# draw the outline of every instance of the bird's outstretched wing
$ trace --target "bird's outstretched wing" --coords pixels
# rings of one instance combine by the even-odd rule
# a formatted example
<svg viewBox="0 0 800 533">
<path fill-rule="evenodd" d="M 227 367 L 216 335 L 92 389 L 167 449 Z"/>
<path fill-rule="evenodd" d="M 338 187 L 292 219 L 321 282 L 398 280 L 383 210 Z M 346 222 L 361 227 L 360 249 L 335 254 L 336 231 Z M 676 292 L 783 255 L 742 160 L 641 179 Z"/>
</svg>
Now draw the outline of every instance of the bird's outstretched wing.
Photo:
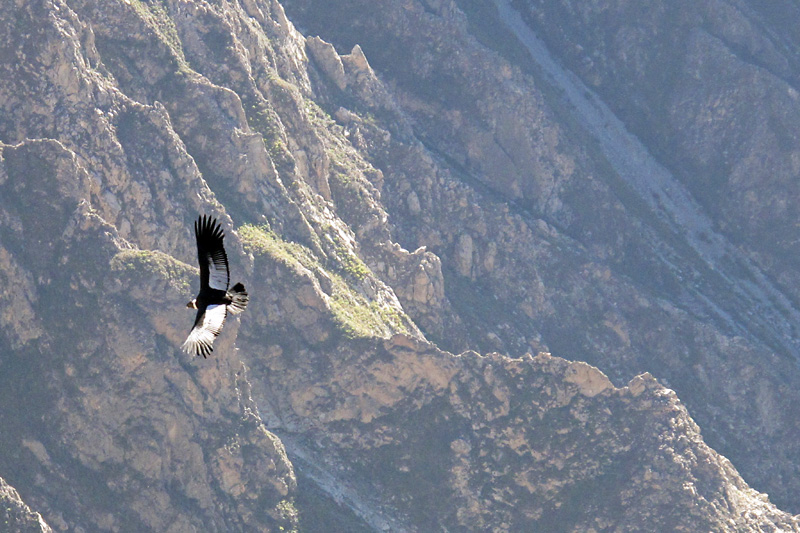
<svg viewBox="0 0 800 533">
<path fill-rule="evenodd" d="M 199 309 L 194 326 L 181 348 L 187 353 L 205 357 L 213 351 L 212 345 L 214 340 L 219 334 L 224 324 L 227 313 L 227 305 L 210 305 L 205 309 Z"/>
<path fill-rule="evenodd" d="M 208 287 L 223 291 L 227 290 L 229 283 L 229 271 L 227 257 L 223 244 L 224 234 L 218 222 L 214 218 L 204 215 L 195 222 L 195 232 L 198 251 L 198 258 L 200 270 L 201 286 L 201 292 Z"/>
</svg>

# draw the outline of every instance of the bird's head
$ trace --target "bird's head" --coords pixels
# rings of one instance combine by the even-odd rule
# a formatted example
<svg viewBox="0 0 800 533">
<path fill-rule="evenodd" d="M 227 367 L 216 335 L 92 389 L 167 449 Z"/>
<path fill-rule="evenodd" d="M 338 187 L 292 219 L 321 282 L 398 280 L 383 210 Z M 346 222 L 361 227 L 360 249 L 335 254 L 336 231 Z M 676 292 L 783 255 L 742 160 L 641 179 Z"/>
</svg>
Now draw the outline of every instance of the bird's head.
<svg viewBox="0 0 800 533">
<path fill-rule="evenodd" d="M 194 299 L 189 302 L 186 305 L 187 308 L 196 309 L 197 309 L 197 303 L 196 299 Z"/>
</svg>

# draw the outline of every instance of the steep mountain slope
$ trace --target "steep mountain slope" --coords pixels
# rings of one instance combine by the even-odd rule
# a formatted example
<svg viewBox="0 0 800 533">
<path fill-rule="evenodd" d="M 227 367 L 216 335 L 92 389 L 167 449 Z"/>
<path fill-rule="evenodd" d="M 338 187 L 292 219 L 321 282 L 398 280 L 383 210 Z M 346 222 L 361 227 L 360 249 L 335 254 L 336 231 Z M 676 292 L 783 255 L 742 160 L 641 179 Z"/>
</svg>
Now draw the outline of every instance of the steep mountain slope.
<svg viewBox="0 0 800 533">
<path fill-rule="evenodd" d="M 795 365 L 769 336 L 719 320 L 710 310 L 748 310 L 726 283 L 713 284 L 695 248 L 640 198 L 557 95 L 557 86 L 534 65 L 494 10 L 483 27 L 471 21 L 480 6 L 440 2 L 342 2 L 332 19 L 330 5 L 287 1 L 290 15 L 322 38 L 301 35 L 276 0 L 35 0 L 0 4 L 0 442 L 0 478 L 13 527 L 123 531 L 450 530 L 800 530 L 800 522 L 747 485 L 729 461 L 707 446 L 678 396 L 644 371 L 669 380 L 720 442 L 750 467 L 792 475 Z M 188 358 L 178 349 L 193 320 L 184 307 L 197 283 L 191 224 L 199 212 L 221 218 L 232 268 L 253 296 L 248 311 L 227 325 L 208 361 Z M 546 354 L 547 345 L 558 355 L 599 364 L 606 371 Z"/>
<path fill-rule="evenodd" d="M 753 44 L 752 57 L 792 48 L 792 32 L 768 25 L 769 18 L 715 1 L 685 9 L 666 3 L 643 11 L 633 3 L 583 2 L 568 5 L 543 2 L 371 2 L 351 0 L 332 6 L 312 0 L 292 0 L 285 5 L 297 22 L 345 50 L 357 41 L 389 84 L 416 134 L 453 172 L 441 187 L 469 190 L 461 202 L 420 202 L 420 212 L 411 216 L 402 194 L 385 194 L 391 220 L 410 247 L 426 246 L 441 258 L 447 297 L 466 323 L 471 345 L 517 354 L 539 344 L 597 365 L 619 384 L 646 370 L 669 382 L 699 421 L 711 443 L 733 459 L 751 481 L 793 510 L 800 510 L 796 404 L 798 310 L 794 268 L 787 260 L 796 244 L 784 228 L 795 227 L 789 207 L 782 211 L 769 206 L 793 195 L 796 181 L 788 163 L 797 143 L 787 126 L 796 107 L 783 97 L 791 88 L 766 69 L 735 79 L 682 67 L 686 79 L 678 75 L 687 41 L 672 26 L 706 28 L 705 19 L 744 42 L 779 41 L 770 48 Z M 706 154 L 729 154 L 746 165 L 764 163 L 758 173 L 742 168 L 717 172 L 770 217 L 731 207 L 723 218 L 717 208 L 734 197 L 727 184 L 717 186 L 686 157 L 701 150 Z M 378 153 L 375 157 L 389 184 L 437 199 L 436 188 L 425 173 L 415 181 L 403 167 L 394 175 Z M 707 67 L 738 69 L 739 56 L 728 54 L 702 59 Z M 735 230 L 743 224 L 762 227 L 757 233 Z M 768 231 L 764 225 L 779 212 L 783 218 Z M 713 49 L 697 45 L 695 55 L 712 54 Z M 765 180 L 783 181 L 780 187 L 764 187 Z M 762 200 L 745 191 L 758 189 Z M 783 62 L 790 71 L 790 51 Z"/>
</svg>

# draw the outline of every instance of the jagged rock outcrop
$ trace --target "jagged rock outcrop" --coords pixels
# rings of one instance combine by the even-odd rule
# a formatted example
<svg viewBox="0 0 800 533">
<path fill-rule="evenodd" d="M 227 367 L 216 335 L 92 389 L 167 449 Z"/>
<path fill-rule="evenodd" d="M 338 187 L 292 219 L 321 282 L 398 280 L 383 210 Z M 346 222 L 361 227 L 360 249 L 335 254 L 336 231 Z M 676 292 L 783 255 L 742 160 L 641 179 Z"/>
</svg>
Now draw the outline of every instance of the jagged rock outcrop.
<svg viewBox="0 0 800 533">
<path fill-rule="evenodd" d="M 17 491 L 0 478 L 0 507 L 3 511 L 0 515 L 0 525 L 2 525 L 4 531 L 11 533 L 49 533 L 53 531 L 44 521 L 39 513 L 33 511 L 20 497 Z"/>
<path fill-rule="evenodd" d="M 669 223 L 651 214 L 563 103 L 517 45 L 504 48 L 496 38 L 509 36 L 493 6 L 452 2 L 339 2 L 255 0 L 35 0 L 0 4 L 0 82 L 0 476 L 13 485 L 14 519 L 32 523 L 34 509 L 55 530 L 282 531 L 337 524 L 344 530 L 721 530 L 800 530 L 799 522 L 746 484 L 732 464 L 706 445 L 679 395 L 718 442 L 752 470 L 792 472 L 795 367 L 776 331 L 717 321 L 711 309 L 741 316 L 758 301 L 740 303 Z M 246 314 L 230 319 L 209 360 L 189 359 L 178 350 L 193 320 L 184 307 L 196 278 L 191 222 L 200 211 L 220 217 L 232 266 L 253 296 Z M 678 396 L 644 371 L 667 380 Z"/>
<path fill-rule="evenodd" d="M 472 530 L 633 531 L 751 531 L 761 527 L 800 531 L 800 521 L 777 510 L 764 496 L 746 486 L 730 463 L 703 443 L 699 430 L 673 392 L 646 375 L 636 377 L 624 388 L 615 388 L 602 372 L 584 363 L 572 363 L 545 353 L 513 360 L 495 353 L 484 357 L 468 352 L 457 357 L 409 337 L 398 335 L 382 342 L 365 341 L 313 359 L 312 369 L 269 360 L 253 362 L 253 373 L 266 375 L 255 386 L 283 417 L 281 431 L 305 435 L 304 460 L 315 460 L 348 481 L 369 484 L 385 515 L 375 522 L 388 524 L 392 530 L 424 531 L 443 528 Z M 287 360 L 290 351 L 278 345 L 270 349 L 270 358 Z M 314 354 L 300 353 L 302 362 Z M 250 341 L 242 348 L 250 353 Z M 357 509 L 359 502 L 347 502 Z"/>
</svg>

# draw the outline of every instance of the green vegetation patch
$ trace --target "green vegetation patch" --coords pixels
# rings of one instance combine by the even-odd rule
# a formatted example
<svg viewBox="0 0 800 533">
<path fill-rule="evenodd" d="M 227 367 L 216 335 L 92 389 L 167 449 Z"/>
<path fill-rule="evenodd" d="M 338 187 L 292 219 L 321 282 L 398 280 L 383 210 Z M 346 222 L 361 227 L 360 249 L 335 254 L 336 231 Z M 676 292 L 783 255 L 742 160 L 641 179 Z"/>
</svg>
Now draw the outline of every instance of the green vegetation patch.
<svg viewBox="0 0 800 533">
<path fill-rule="evenodd" d="M 110 262 L 111 272 L 118 276 L 123 275 L 142 275 L 153 276 L 167 281 L 178 288 L 179 291 L 191 291 L 191 280 L 196 277 L 196 269 L 189 266 L 160 251 L 136 250 L 123 250 L 115 255 Z"/>
<path fill-rule="evenodd" d="M 259 255 L 268 255 L 287 265 L 299 264 L 310 270 L 315 271 L 322 268 L 311 250 L 302 244 L 286 241 L 273 232 L 269 227 L 246 224 L 239 227 L 237 231 L 246 251 Z"/>
<path fill-rule="evenodd" d="M 312 124 L 319 129 L 326 131 L 331 131 L 336 124 L 335 120 L 313 100 L 305 98 L 303 103 L 305 108 L 306 115 Z"/>
<path fill-rule="evenodd" d="M 344 274 L 351 277 L 356 281 L 363 281 L 368 275 L 370 271 L 366 265 L 339 237 L 333 230 L 326 234 L 326 238 L 331 244 L 337 260 L 339 270 Z"/>
<path fill-rule="evenodd" d="M 182 46 L 174 21 L 172 20 L 166 7 L 161 0 L 151 0 L 148 2 L 141 0 L 131 0 L 130 3 L 136 12 L 154 31 L 158 35 L 159 39 L 170 47 L 178 58 L 181 67 L 187 69 L 189 68 L 183 51 Z"/>
<path fill-rule="evenodd" d="M 372 187 L 367 177 L 376 175 L 377 171 L 354 147 L 348 139 L 345 127 L 336 123 L 332 117 L 314 101 L 307 98 L 304 102 L 306 115 L 317 132 L 324 136 L 324 148 L 331 164 L 329 180 L 335 203 L 339 206 L 345 207 L 344 212 L 363 212 L 370 209 L 375 202 L 370 191 Z M 357 125 L 373 128 L 377 122 L 372 115 L 355 115 L 359 118 L 347 128 Z"/>
<path fill-rule="evenodd" d="M 263 102 L 256 104 L 247 104 L 243 105 L 248 123 L 251 129 L 261 134 L 265 147 L 278 170 L 280 174 L 291 173 L 294 168 L 294 162 L 283 139 L 281 128 L 280 119 L 273 109 Z"/>
<path fill-rule="evenodd" d="M 341 328 L 347 337 L 353 338 L 370 337 L 378 337 L 385 338 L 397 332 L 407 333 L 408 331 L 404 323 L 404 314 L 392 307 L 383 305 L 376 301 L 369 301 L 361 295 L 353 291 L 340 291 L 334 290 L 332 295 L 331 310 L 337 323 Z"/>
<path fill-rule="evenodd" d="M 278 525 L 278 531 L 288 533 L 299 533 L 298 522 L 299 514 L 293 499 L 283 499 L 275 507 L 273 512 L 278 518 L 283 525 Z"/>
<path fill-rule="evenodd" d="M 410 320 L 399 310 L 391 306 L 369 299 L 349 283 L 345 277 L 334 270 L 323 266 L 310 249 L 300 244 L 286 241 L 265 226 L 245 225 L 237 230 L 246 250 L 257 255 L 266 255 L 290 267 L 300 266 L 312 272 L 318 279 L 323 278 L 330 280 L 331 289 L 328 304 L 333 320 L 346 336 L 351 338 L 372 337 L 384 338 L 398 332 L 407 332 L 406 322 Z M 364 278 L 369 271 L 359 258 L 357 264 L 354 260 L 349 268 L 358 273 Z M 340 265 L 343 270 L 349 267 Z"/>
</svg>

